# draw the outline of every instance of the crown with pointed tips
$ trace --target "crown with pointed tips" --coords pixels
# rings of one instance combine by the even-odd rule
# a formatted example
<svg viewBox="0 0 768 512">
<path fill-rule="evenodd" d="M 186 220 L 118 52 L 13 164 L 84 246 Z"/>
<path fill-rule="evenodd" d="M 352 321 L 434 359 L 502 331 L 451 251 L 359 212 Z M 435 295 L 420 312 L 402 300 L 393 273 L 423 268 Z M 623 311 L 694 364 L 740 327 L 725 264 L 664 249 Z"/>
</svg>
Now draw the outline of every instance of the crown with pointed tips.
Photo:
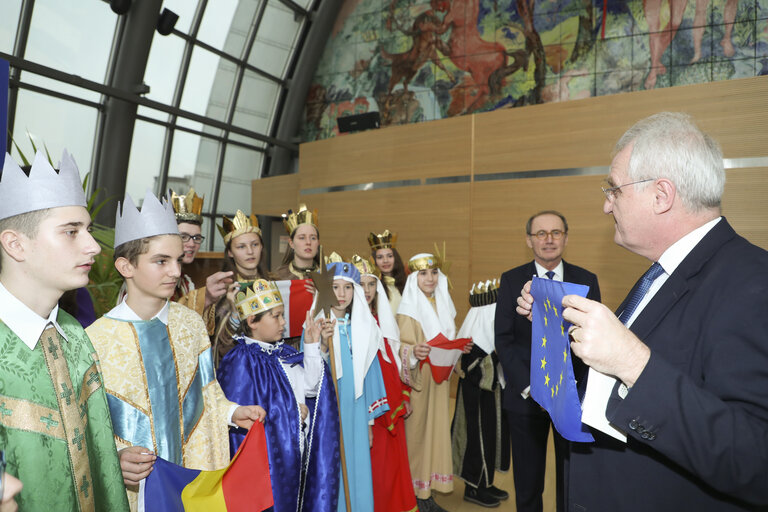
<svg viewBox="0 0 768 512">
<path fill-rule="evenodd" d="M 368 242 L 372 250 L 384 249 L 387 248 L 394 249 L 397 242 L 397 234 L 386 229 L 382 234 L 376 234 L 371 232 L 368 237 Z"/>
<path fill-rule="evenodd" d="M 362 276 L 368 275 L 372 275 L 380 279 L 380 272 L 379 270 L 370 258 L 363 258 L 355 253 L 352 258 L 352 263 L 358 270 Z"/>
<path fill-rule="evenodd" d="M 472 285 L 469 296 L 469 300 L 471 307 L 477 307 L 492 304 L 496 302 L 499 285 L 498 279 L 492 279 L 494 280 L 481 281 Z"/>
<path fill-rule="evenodd" d="M 172 206 L 165 197 L 156 198 L 152 191 L 147 189 L 140 212 L 131 197 L 127 193 L 123 203 L 118 203 L 115 227 L 115 248 L 130 241 L 168 234 L 179 234 L 178 227 Z"/>
<path fill-rule="evenodd" d="M 194 188 L 190 188 L 186 195 L 178 195 L 172 191 L 171 194 L 171 201 L 177 222 L 185 222 L 197 224 L 202 224 L 202 210 L 204 201 L 204 197 L 199 196 L 195 193 Z"/>
<path fill-rule="evenodd" d="M 414 256 L 409 260 L 408 265 L 411 272 L 416 272 L 421 270 L 434 269 L 440 269 L 442 265 L 441 260 L 435 255 L 427 253 L 421 253 Z"/>
<path fill-rule="evenodd" d="M 261 236 L 262 233 L 259 224 L 258 219 L 256 215 L 246 216 L 241 210 L 237 210 L 236 214 L 232 220 L 223 215 L 222 225 L 217 227 L 224 240 L 224 243 L 227 244 L 234 238 L 243 234 L 253 232 Z"/>
<path fill-rule="evenodd" d="M 69 206 L 81 206 L 86 207 L 87 203 L 81 182 L 78 168 L 74 160 L 68 152 L 64 149 L 58 172 L 55 171 L 42 151 L 37 151 L 28 176 L 9 154 L 5 155 L 3 170 L 0 179 L 0 220 L 22 214 L 45 209 Z"/>
<path fill-rule="evenodd" d="M 283 300 L 279 290 L 275 282 L 260 279 L 253 282 L 253 284 L 247 288 L 245 292 L 239 292 L 236 296 L 236 308 L 241 320 L 251 316 L 265 312 L 279 306 L 283 306 Z"/>
<path fill-rule="evenodd" d="M 319 224 L 317 210 L 308 210 L 306 204 L 300 204 L 297 213 L 290 210 L 282 216 L 284 226 L 289 235 L 293 234 L 297 227 L 303 224 L 311 224 L 319 233 Z"/>
</svg>

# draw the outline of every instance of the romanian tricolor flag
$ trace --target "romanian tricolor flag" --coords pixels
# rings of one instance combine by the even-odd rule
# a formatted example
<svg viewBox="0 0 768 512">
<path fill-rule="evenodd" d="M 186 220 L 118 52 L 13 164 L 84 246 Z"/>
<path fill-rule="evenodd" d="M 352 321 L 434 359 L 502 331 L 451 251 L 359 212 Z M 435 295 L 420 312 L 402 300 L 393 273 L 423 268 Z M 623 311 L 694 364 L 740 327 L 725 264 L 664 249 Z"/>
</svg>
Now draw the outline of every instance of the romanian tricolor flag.
<svg viewBox="0 0 768 512">
<path fill-rule="evenodd" d="M 436 337 L 426 343 L 431 347 L 429 355 L 421 364 L 422 366 L 426 361 L 430 364 L 432 375 L 436 383 L 441 383 L 450 378 L 453 369 L 461 355 L 465 346 L 472 341 L 471 338 L 463 338 L 450 340 L 440 332 Z"/>
<path fill-rule="evenodd" d="M 311 307 L 313 300 L 313 295 L 306 288 L 306 284 L 312 280 L 280 280 L 275 282 L 279 290 L 283 300 L 284 306 L 284 316 L 286 323 L 284 337 L 297 337 L 301 336 L 306 315 Z"/>
<path fill-rule="evenodd" d="M 227 468 L 214 471 L 191 470 L 174 464 L 160 458 L 156 458 L 153 470 L 146 479 L 140 491 L 139 502 L 139 511 L 154 512 L 231 512 L 262 511 L 274 505 L 272 493 L 265 433 L 263 424 L 257 421 L 251 428 L 247 436 Z"/>
</svg>

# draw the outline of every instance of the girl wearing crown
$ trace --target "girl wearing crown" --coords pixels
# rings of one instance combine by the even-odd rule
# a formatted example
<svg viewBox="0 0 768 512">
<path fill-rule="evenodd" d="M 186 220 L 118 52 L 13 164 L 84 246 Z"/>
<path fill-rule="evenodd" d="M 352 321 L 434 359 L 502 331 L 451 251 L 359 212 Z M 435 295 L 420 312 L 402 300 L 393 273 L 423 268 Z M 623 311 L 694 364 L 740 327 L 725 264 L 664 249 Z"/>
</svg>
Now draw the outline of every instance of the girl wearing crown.
<svg viewBox="0 0 768 512">
<path fill-rule="evenodd" d="M 217 367 L 222 357 L 233 347 L 233 336 L 236 332 L 240 323 L 233 300 L 236 293 L 248 286 L 257 279 L 263 279 L 269 277 L 262 260 L 264 246 L 257 217 L 252 214 L 249 218 L 239 209 L 231 220 L 224 215 L 222 226 L 217 226 L 223 238 L 225 245 L 225 258 L 222 267 L 222 272 L 228 272 L 233 276 L 234 282 L 227 283 L 227 295 L 216 303 L 215 316 L 215 342 L 216 348 L 214 354 Z"/>
<path fill-rule="evenodd" d="M 402 259 L 395 247 L 397 240 L 397 234 L 386 230 L 380 234 L 370 233 L 368 239 L 369 244 L 371 248 L 371 256 L 382 276 L 382 281 L 385 286 L 386 296 L 388 297 L 392 311 L 397 312 L 401 300 L 407 277 Z"/>
<path fill-rule="evenodd" d="M 332 334 L 334 364 L 337 381 L 338 397 L 347 474 L 349 481 L 351 512 L 374 510 L 374 503 L 370 449 L 371 433 L 369 423 L 389 410 L 377 354 L 384 340 L 368 307 L 360 282 L 360 273 L 353 264 L 343 262 L 335 252 L 329 259 L 327 271 L 333 274 L 333 292 L 339 304 L 330 308 L 335 320 L 323 320 L 322 342 L 326 347 Z M 339 491 L 338 511 L 342 512 L 346 510 L 343 487 Z M 343 486 L 342 478 L 338 482 Z"/>
<path fill-rule="evenodd" d="M 436 504 L 432 495 L 433 490 L 450 494 L 453 489 L 453 469 L 450 430 L 450 382 L 448 378 L 436 381 L 428 359 L 432 348 L 427 342 L 441 338 L 453 341 L 457 334 L 454 321 L 456 311 L 448 291 L 447 277 L 441 271 L 441 259 L 425 252 L 411 258 L 408 264 L 411 273 L 408 277 L 397 316 L 401 345 L 400 356 L 404 367 L 410 366 L 412 372 L 402 374 L 412 379 L 411 404 L 414 411 L 405 423 L 406 435 L 411 472 L 420 511 L 424 510 L 440 512 L 444 510 Z M 470 343 L 464 347 L 465 352 L 472 347 Z"/>
<path fill-rule="evenodd" d="M 329 373 L 317 347 L 320 336 L 320 321 L 313 323 L 307 313 L 308 330 L 304 354 L 283 343 L 282 339 L 285 326 L 283 299 L 275 283 L 260 279 L 236 296 L 236 306 L 241 322 L 234 338 L 234 347 L 223 357 L 217 375 L 226 396 L 238 403 L 247 403 L 256 399 L 269 413 L 269 420 L 265 425 L 270 463 L 270 474 L 273 485 L 274 512 L 301 511 L 301 496 L 305 497 L 303 510 L 330 510 L 338 486 L 331 485 L 338 477 L 339 458 L 337 444 L 338 412 Z M 232 456 L 243 441 L 247 432 L 243 429 L 230 430 L 230 447 Z M 313 421 L 309 422 L 306 396 L 317 397 Z M 306 478 L 302 478 L 303 459 L 311 462 Z M 305 495 L 301 482 L 307 482 L 311 493 Z"/>
<path fill-rule="evenodd" d="M 308 279 L 311 272 L 317 271 L 320 266 L 320 247 L 317 210 L 309 211 L 305 205 L 301 204 L 297 213 L 289 210 L 287 214 L 283 214 L 283 224 L 290 237 L 289 246 L 284 257 L 282 265 L 275 270 L 275 278 L 283 280 Z"/>
<path fill-rule="evenodd" d="M 373 439 L 371 449 L 371 459 L 376 462 L 378 470 L 373 473 L 373 487 L 376 512 L 395 512 L 416 511 L 417 507 L 408 459 L 404 420 L 410 415 L 410 387 L 404 384 L 400 377 L 399 359 L 395 356 L 399 351 L 399 331 L 383 286 L 377 275 L 378 269 L 371 261 L 356 255 L 351 260 L 359 271 L 361 283 L 368 304 L 382 331 L 384 342 L 377 355 L 381 369 L 390 410 L 375 420 L 372 429 Z"/>
</svg>

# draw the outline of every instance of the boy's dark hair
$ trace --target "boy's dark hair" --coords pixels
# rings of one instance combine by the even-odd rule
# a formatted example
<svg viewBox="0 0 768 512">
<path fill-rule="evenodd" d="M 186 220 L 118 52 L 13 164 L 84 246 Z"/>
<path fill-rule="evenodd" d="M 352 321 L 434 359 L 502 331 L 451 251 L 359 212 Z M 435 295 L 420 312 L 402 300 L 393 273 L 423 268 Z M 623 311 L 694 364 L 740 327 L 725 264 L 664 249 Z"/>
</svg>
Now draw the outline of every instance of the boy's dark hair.
<svg viewBox="0 0 768 512">
<path fill-rule="evenodd" d="M 12 230 L 17 231 L 23 234 L 27 237 L 33 239 L 37 234 L 40 223 L 49 215 L 51 208 L 47 209 L 42 209 L 17 215 L 0 220 L 0 233 L 6 230 Z M 0 272 L 2 269 L 2 260 L 4 251 L 0 250 Z"/>
<path fill-rule="evenodd" d="M 247 337 L 252 338 L 252 330 L 248 324 L 248 319 L 253 318 L 258 322 L 259 321 L 270 311 L 268 310 L 245 318 L 241 321 L 237 331 L 237 333 L 243 335 Z"/>
<path fill-rule="evenodd" d="M 121 257 L 127 259 L 133 266 L 137 265 L 139 256 L 148 252 L 150 243 L 152 239 L 156 238 L 154 235 L 153 237 L 149 237 L 126 242 L 118 246 L 114 250 L 114 261 Z"/>
</svg>

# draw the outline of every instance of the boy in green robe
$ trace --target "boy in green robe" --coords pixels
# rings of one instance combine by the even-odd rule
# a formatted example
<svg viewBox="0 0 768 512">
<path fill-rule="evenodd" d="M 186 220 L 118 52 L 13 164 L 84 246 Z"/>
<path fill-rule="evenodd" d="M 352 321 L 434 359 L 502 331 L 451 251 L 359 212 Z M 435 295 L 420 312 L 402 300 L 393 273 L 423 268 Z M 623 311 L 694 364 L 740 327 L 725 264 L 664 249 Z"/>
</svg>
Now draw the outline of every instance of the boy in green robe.
<svg viewBox="0 0 768 512">
<path fill-rule="evenodd" d="M 41 511 L 122 511 L 128 509 L 125 488 L 113 439 L 113 432 L 97 354 L 79 323 L 57 306 L 63 292 L 87 285 L 89 271 L 100 249 L 90 233 L 91 222 L 76 165 L 65 151 L 58 174 L 50 165 L 42 152 L 38 152 L 27 176 L 7 154 L 0 179 L 0 449 L 5 452 L 8 472 L 23 481 L 23 489 L 17 499 L 20 510 Z"/>
</svg>

